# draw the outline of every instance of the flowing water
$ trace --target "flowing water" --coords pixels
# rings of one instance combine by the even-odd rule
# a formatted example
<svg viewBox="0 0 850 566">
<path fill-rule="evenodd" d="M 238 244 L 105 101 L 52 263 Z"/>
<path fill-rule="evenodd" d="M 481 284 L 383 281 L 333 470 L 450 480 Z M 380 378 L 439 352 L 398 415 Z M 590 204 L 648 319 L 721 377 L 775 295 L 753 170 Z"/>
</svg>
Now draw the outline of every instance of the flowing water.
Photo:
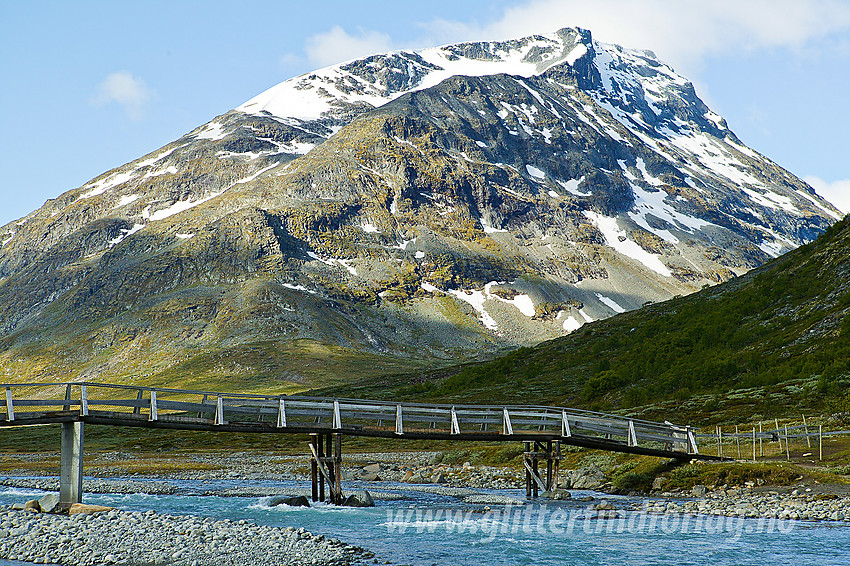
<svg viewBox="0 0 850 566">
<path fill-rule="evenodd" d="M 267 507 L 268 497 L 222 497 L 193 495 L 210 489 L 253 486 L 289 488 L 309 486 L 292 482 L 221 480 L 212 482 L 170 481 L 181 489 L 181 495 L 111 494 L 86 494 L 83 501 L 133 511 L 154 511 L 167 514 L 248 520 L 259 524 L 300 528 L 360 546 L 374 552 L 380 560 L 396 564 L 454 566 L 637 564 L 704 565 L 729 564 L 746 565 L 785 564 L 821 566 L 850 565 L 850 527 L 844 523 L 762 520 L 704 516 L 690 517 L 653 515 L 620 508 L 645 501 L 593 494 L 597 499 L 590 503 L 574 500 L 541 504 L 530 502 L 525 506 L 468 504 L 455 497 L 407 490 L 405 485 L 392 486 L 408 498 L 402 501 L 377 501 L 375 508 L 347 508 L 321 504 L 308 508 L 280 506 Z M 0 506 L 41 496 L 44 492 L 0 487 Z M 606 498 L 619 508 L 619 518 L 598 518 L 591 506 Z M 522 491 L 481 492 L 524 499 Z M 590 492 L 572 492 L 575 499 Z M 0 565 L 21 564 L 1 561 Z M 377 489 L 374 484 L 362 487 Z M 349 491 L 358 486 L 347 485 Z"/>
</svg>

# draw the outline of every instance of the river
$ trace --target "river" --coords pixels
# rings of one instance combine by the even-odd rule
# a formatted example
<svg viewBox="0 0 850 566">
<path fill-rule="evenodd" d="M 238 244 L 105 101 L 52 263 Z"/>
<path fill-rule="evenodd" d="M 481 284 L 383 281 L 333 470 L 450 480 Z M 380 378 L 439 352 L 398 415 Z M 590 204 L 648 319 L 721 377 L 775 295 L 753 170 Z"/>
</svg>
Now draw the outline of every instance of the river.
<svg viewBox="0 0 850 566">
<path fill-rule="evenodd" d="M 521 505 L 467 504 L 457 497 L 410 490 L 405 484 L 380 484 L 405 496 L 405 500 L 377 500 L 375 508 L 346 508 L 320 504 L 307 508 L 267 505 L 268 497 L 223 497 L 198 495 L 206 490 L 239 487 L 304 488 L 308 485 L 294 482 L 220 480 L 215 482 L 171 481 L 180 488 L 180 495 L 114 494 L 86 494 L 83 501 L 128 510 L 251 521 L 258 524 L 300 528 L 372 550 L 382 562 L 423 566 L 580 565 L 603 564 L 642 565 L 704 565 L 729 564 L 746 565 L 785 564 L 823 566 L 850 564 L 850 527 L 845 523 L 743 519 L 714 516 L 654 515 L 639 510 L 645 499 L 613 497 L 598 493 L 574 491 L 572 500 Z M 0 506 L 42 496 L 42 491 L 0 487 Z M 501 495 L 523 500 L 525 494 L 519 490 L 479 491 L 483 495 Z M 617 510 L 599 512 L 593 508 L 606 498 Z M 0 560 L 0 565 L 23 564 Z M 594 501 L 578 500 L 591 495 Z"/>
</svg>

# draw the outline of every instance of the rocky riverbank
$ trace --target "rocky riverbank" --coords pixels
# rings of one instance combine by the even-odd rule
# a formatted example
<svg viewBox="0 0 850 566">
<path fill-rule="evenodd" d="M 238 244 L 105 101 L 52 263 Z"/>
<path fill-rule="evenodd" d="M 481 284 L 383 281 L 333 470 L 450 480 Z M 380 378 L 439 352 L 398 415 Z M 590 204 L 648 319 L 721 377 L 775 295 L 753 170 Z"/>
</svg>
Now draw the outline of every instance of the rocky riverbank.
<svg viewBox="0 0 850 566">
<path fill-rule="evenodd" d="M 703 515 L 720 515 L 733 517 L 778 519 L 810 521 L 839 521 L 850 522 L 850 498 L 832 494 L 814 493 L 811 488 L 795 489 L 788 493 L 781 493 L 775 490 L 755 490 L 750 488 L 736 489 L 718 489 L 707 492 L 703 486 L 696 486 L 695 491 L 702 496 L 691 499 L 665 497 L 659 500 L 648 501 L 642 508 L 651 513 Z"/>
<path fill-rule="evenodd" d="M 261 526 L 244 521 L 204 519 L 191 516 L 178 516 L 114 510 L 102 513 L 67 516 L 23 511 L 0 510 L 0 558 L 40 563 L 74 566 L 117 565 L 242 566 L 249 564 L 313 565 L 317 564 L 338 566 L 363 564 L 374 556 L 363 549 L 299 529 Z"/>
<path fill-rule="evenodd" d="M 487 466 L 474 466 L 467 463 L 450 465 L 440 462 L 441 452 L 400 452 L 389 453 L 345 454 L 342 481 L 385 482 L 399 482 L 411 484 L 438 484 L 448 487 L 467 488 L 502 489 L 518 488 L 524 486 L 524 476 L 518 471 L 510 468 Z M 143 477 L 173 480 L 210 481 L 224 479 L 254 480 L 303 481 L 309 475 L 309 460 L 303 456 L 269 456 L 250 453 L 235 453 L 226 455 L 212 453 L 208 454 L 182 454 L 173 456 L 186 464 L 179 469 L 171 469 L 161 472 L 154 468 L 146 470 Z M 138 475 L 129 471 L 130 465 L 143 458 L 129 453 L 98 453 L 91 457 L 92 462 L 86 461 L 87 473 L 103 478 Z M 35 476 L 38 472 L 25 465 L 37 461 L 40 456 L 36 454 L 9 454 L 9 460 L 21 462 L 21 469 L 9 468 L 6 475 Z M 155 485 L 151 482 L 145 482 L 145 493 L 171 495 L 177 488 L 164 481 Z M 85 480 L 84 491 L 92 493 L 110 493 L 115 483 Z M 54 483 L 43 483 L 38 489 L 55 490 L 59 487 Z M 18 485 L 15 487 L 37 487 Z"/>
</svg>

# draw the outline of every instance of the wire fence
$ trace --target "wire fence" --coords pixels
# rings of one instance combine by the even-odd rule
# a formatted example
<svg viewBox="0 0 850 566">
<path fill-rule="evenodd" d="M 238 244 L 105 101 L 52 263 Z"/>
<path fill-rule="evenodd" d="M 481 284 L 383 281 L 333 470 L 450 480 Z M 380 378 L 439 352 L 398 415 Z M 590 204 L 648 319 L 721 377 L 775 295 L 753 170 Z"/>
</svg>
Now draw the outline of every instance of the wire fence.
<svg viewBox="0 0 850 566">
<path fill-rule="evenodd" d="M 713 432 L 704 430 L 693 434 L 698 439 L 700 452 L 726 458 L 754 461 L 780 458 L 784 457 L 788 461 L 795 459 L 812 459 L 816 457 L 821 462 L 824 457 L 824 442 L 835 442 L 837 436 L 850 435 L 850 431 L 841 426 L 843 423 L 822 417 L 809 417 L 802 415 L 800 420 L 783 420 L 777 419 L 731 426 L 716 426 Z"/>
</svg>

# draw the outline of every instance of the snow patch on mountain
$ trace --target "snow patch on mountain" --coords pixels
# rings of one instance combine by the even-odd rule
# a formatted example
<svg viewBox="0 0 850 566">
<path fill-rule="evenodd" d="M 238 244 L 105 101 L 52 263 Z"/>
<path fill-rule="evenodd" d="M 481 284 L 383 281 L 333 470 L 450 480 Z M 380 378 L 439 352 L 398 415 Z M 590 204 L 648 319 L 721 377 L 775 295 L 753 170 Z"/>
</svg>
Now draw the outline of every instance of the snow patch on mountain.
<svg viewBox="0 0 850 566">
<path fill-rule="evenodd" d="M 625 231 L 618 226 L 616 218 L 604 216 L 592 211 L 584 211 L 584 215 L 602 232 L 607 244 L 618 252 L 639 262 L 650 269 L 665 277 L 670 277 L 672 274 L 657 255 L 649 253 L 628 237 Z"/>
</svg>

